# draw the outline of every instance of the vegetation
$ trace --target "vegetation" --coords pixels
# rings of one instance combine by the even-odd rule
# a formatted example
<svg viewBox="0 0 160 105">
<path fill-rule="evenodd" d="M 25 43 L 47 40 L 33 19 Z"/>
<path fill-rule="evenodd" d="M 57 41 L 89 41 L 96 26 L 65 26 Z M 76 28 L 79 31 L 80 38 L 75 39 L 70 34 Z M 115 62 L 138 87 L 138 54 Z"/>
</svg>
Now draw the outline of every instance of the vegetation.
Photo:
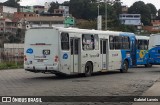
<svg viewBox="0 0 160 105">
<path fill-rule="evenodd" d="M 86 20 L 86 24 L 83 20 L 83 25 L 82 24 L 78 24 L 76 25 L 81 25 L 77 27 L 86 28 L 81 26 L 86 26 L 89 22 L 94 23 L 92 22 L 96 23 L 97 20 L 98 10 L 97 6 L 99 5 L 99 14 L 102 15 L 103 19 L 103 23 L 105 23 L 105 9 L 107 9 L 107 20 L 108 20 L 107 24 L 109 28 L 110 29 L 115 30 L 119 30 L 124 31 L 122 30 L 129 31 L 135 31 L 135 27 L 131 26 L 125 26 L 121 25 L 118 18 L 119 18 L 119 14 L 123 13 L 122 12 L 121 10 L 122 7 L 121 0 L 114 0 L 114 2 L 108 2 L 107 4 L 103 2 L 97 3 L 97 0 L 72 0 L 68 1 L 63 2 L 65 3 L 60 4 L 56 1 L 51 3 L 51 7 L 48 11 L 48 12 L 53 13 L 54 11 L 54 9 L 56 9 L 61 5 L 69 6 L 70 8 L 70 14 L 71 14 L 77 19 L 79 19 Z M 128 13 L 135 14 L 141 14 L 141 20 L 144 26 L 145 25 L 151 25 L 151 19 L 160 19 L 160 10 L 155 9 L 157 8 L 152 4 L 150 3 L 146 4 L 142 1 L 138 1 L 134 3 L 133 4 L 128 10 Z M 17 7 L 21 6 L 18 3 L 19 0 L 8 0 L 3 4 L 7 6 Z M 94 29 L 96 28 L 95 23 L 91 28 Z M 105 29 L 104 24 L 102 29 Z M 89 26 L 86 27 L 90 28 L 91 27 Z M 157 11 L 158 11 L 158 15 L 157 16 Z M 86 25 L 84 25 L 85 23 Z M 106 5 L 108 6 L 105 6 Z"/>
<path fill-rule="evenodd" d="M 12 69 L 23 68 L 23 63 L 11 62 L 4 62 L 0 63 L 0 70 L 5 69 Z"/>
<path fill-rule="evenodd" d="M 56 2 L 52 2 L 51 5 L 50 9 L 48 11 L 49 13 L 53 13 L 55 8 L 56 10 L 59 6 L 59 4 L 56 0 Z"/>
<path fill-rule="evenodd" d="M 154 16 L 155 18 L 157 11 L 154 5 L 152 4 L 145 4 L 145 3 L 141 1 L 137 1 L 139 2 L 136 2 L 129 8 L 128 13 L 135 14 L 141 14 L 142 22 L 144 25 L 151 25 L 151 16 Z"/>
<path fill-rule="evenodd" d="M 97 25 L 97 22 L 93 20 L 87 20 L 77 19 L 76 24 L 79 28 L 92 29 L 96 29 Z"/>
<path fill-rule="evenodd" d="M 80 19 L 82 20 L 82 24 L 81 22 L 77 22 L 77 26 L 81 28 L 89 28 L 96 29 L 96 28 L 95 24 L 97 20 L 98 10 L 97 6 L 99 5 L 99 14 L 102 15 L 103 19 L 103 28 L 101 29 L 105 29 L 105 25 L 104 27 L 105 21 L 105 3 L 103 2 L 97 3 L 97 0 L 71 0 L 58 5 L 58 2 L 54 3 L 53 1 L 52 6 L 53 7 L 55 7 L 59 5 L 63 5 L 71 7 L 70 8 L 70 14 L 72 14 L 76 19 Z M 109 29 L 114 30 L 127 31 L 131 32 L 135 32 L 136 31 L 136 27 L 132 26 L 125 26 L 120 24 L 119 19 L 119 14 L 123 13 L 122 12 L 122 4 L 121 0 L 116 0 L 112 3 L 107 2 L 107 24 Z M 151 19 L 160 19 L 160 10 L 158 10 L 158 16 L 156 7 L 152 4 L 150 3 L 146 4 L 142 1 L 137 1 L 128 9 L 128 13 L 133 14 L 141 14 L 141 20 L 144 26 L 145 25 L 151 25 Z M 50 8 L 50 12 L 52 9 L 52 12 L 54 8 Z M 87 25 L 90 23 L 91 25 Z M 93 27 L 91 27 L 92 24 Z M 56 4 L 56 6 L 54 5 Z M 85 20 L 87 21 L 84 21 Z"/>
<path fill-rule="evenodd" d="M 0 33 L 0 39 L 1 37 L 0 44 L 0 48 L 3 48 L 3 44 L 6 43 L 23 43 L 24 39 L 25 32 L 24 28 L 23 30 L 21 29 L 19 29 L 18 28 L 17 33 L 13 33 L 9 32 L 3 33 L 4 32 Z"/>
<path fill-rule="evenodd" d="M 16 8 L 20 6 L 20 4 L 18 2 L 21 0 L 8 0 L 2 4 L 6 5 L 5 6 L 15 7 Z"/>
</svg>

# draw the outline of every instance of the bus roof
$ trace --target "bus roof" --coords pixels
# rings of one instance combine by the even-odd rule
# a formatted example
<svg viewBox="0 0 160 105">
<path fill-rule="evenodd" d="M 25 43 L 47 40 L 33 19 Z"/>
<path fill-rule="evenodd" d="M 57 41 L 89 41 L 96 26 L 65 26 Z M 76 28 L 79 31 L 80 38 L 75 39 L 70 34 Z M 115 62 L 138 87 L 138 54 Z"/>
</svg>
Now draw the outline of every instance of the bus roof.
<svg viewBox="0 0 160 105">
<path fill-rule="evenodd" d="M 60 28 L 61 33 L 62 32 L 75 33 L 80 33 L 93 34 L 101 34 L 114 35 L 121 35 L 119 34 L 123 35 L 121 34 L 129 35 L 133 36 L 134 34 L 135 33 L 124 32 L 116 31 L 112 31 L 106 30 L 108 31 L 97 30 L 91 29 L 93 30 L 86 29 L 72 28 Z"/>
<path fill-rule="evenodd" d="M 160 35 L 160 33 L 156 33 L 158 34 L 152 34 L 149 36 L 156 36 Z"/>
<path fill-rule="evenodd" d="M 117 31 L 108 31 L 110 30 L 105 31 L 101 30 L 87 29 L 72 28 L 71 27 L 69 28 L 60 27 L 56 27 L 52 26 L 54 27 L 34 27 L 29 29 L 29 30 L 32 29 L 56 29 L 60 31 L 61 32 L 76 33 L 92 34 L 96 34 L 109 35 L 114 35 L 112 36 L 117 35 L 115 36 L 120 35 L 134 36 L 134 33 L 125 32 Z"/>
<path fill-rule="evenodd" d="M 136 35 L 136 39 L 145 39 L 149 40 L 149 36 L 142 36 Z"/>
</svg>

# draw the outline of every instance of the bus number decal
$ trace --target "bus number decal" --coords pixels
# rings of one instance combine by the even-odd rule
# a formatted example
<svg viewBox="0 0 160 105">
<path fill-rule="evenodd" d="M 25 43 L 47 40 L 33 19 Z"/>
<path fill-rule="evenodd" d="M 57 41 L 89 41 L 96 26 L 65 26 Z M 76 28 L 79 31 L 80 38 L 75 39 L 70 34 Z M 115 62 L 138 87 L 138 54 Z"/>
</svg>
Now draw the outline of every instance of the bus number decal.
<svg viewBox="0 0 160 105">
<path fill-rule="evenodd" d="M 46 55 L 50 55 L 50 50 L 43 50 L 43 54 Z"/>
</svg>

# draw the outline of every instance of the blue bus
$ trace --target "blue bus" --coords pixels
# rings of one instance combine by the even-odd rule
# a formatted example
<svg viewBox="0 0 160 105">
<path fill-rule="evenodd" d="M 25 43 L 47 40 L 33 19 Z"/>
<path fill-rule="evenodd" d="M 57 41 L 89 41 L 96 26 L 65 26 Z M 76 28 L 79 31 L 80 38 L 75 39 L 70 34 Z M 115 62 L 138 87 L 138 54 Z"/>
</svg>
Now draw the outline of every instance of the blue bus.
<svg viewBox="0 0 160 105">
<path fill-rule="evenodd" d="M 147 36 L 136 36 L 136 65 L 145 65 L 145 67 L 151 67 L 152 66 L 149 61 L 149 37 Z"/>
</svg>

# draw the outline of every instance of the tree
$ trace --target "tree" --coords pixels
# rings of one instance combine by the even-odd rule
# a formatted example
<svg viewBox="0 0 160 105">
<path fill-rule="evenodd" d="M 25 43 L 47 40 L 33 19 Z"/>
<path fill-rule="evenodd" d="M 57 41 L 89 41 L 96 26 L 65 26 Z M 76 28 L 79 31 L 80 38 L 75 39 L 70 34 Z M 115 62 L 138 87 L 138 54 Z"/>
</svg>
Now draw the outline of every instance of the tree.
<svg viewBox="0 0 160 105">
<path fill-rule="evenodd" d="M 89 20 L 95 20 L 97 17 L 97 11 L 98 7 L 97 9 L 97 3 L 93 2 L 92 2 L 89 0 L 88 1 L 86 0 L 85 0 L 84 4 L 85 2 L 84 9 L 83 13 L 82 18 Z"/>
<path fill-rule="evenodd" d="M 111 17 L 114 21 L 114 26 L 120 25 L 119 18 L 119 14 L 123 13 L 122 12 L 122 8 L 120 0 L 116 0 L 116 1 L 113 5 L 113 10 L 111 12 L 111 16 L 113 17 Z"/>
<path fill-rule="evenodd" d="M 149 6 L 147 5 L 145 5 L 145 3 L 141 1 L 137 1 L 139 2 L 135 2 L 128 10 L 128 13 L 135 14 L 141 14 L 141 20 L 144 25 L 150 25 L 151 23 L 151 10 Z"/>
<path fill-rule="evenodd" d="M 150 8 L 151 12 L 151 19 L 155 19 L 156 18 L 157 10 L 155 6 L 153 4 L 149 3 L 147 4 L 146 5 Z"/>
<path fill-rule="evenodd" d="M 21 0 L 8 0 L 2 4 L 6 5 L 4 6 L 8 6 L 12 7 L 19 8 L 20 4 L 18 2 Z"/>
<path fill-rule="evenodd" d="M 89 6 L 88 8 L 89 4 L 89 1 L 91 0 L 70 0 L 70 14 L 71 14 L 75 17 L 79 19 L 82 19 L 87 17 L 83 15 L 86 15 L 86 12 L 90 11 L 88 10 Z"/>
<path fill-rule="evenodd" d="M 157 11 L 156 7 L 152 4 L 151 3 L 147 3 L 149 4 L 145 4 L 150 7 L 151 13 L 156 15 Z"/>
<path fill-rule="evenodd" d="M 69 6 L 70 5 L 70 1 L 65 1 L 61 4 L 64 6 Z"/>
<path fill-rule="evenodd" d="M 56 2 L 52 2 L 51 5 L 51 6 L 48 11 L 50 13 L 54 13 L 54 9 L 58 9 L 59 8 L 59 4 L 56 0 Z"/>
<path fill-rule="evenodd" d="M 160 20 L 160 8 L 158 11 L 158 17 L 157 15 L 156 19 Z"/>
</svg>

